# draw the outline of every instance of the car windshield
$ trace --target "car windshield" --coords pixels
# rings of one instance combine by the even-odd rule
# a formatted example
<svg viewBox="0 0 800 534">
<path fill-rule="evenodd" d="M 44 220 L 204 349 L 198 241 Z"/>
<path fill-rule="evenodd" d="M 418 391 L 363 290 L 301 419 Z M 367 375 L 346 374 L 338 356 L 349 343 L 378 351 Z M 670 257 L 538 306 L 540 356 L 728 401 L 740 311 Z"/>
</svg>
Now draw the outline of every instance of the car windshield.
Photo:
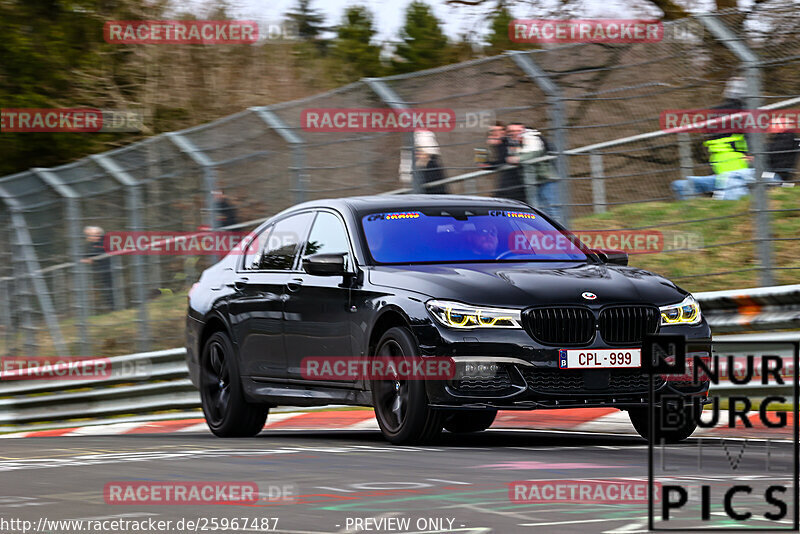
<svg viewBox="0 0 800 534">
<path fill-rule="evenodd" d="M 362 217 L 362 226 L 371 255 L 376 262 L 384 264 L 441 263 L 487 261 L 586 261 L 587 257 L 576 244 L 577 238 L 556 228 L 539 215 L 531 211 L 516 211 L 489 209 L 444 207 L 414 211 L 403 211 L 370 213 Z"/>
</svg>

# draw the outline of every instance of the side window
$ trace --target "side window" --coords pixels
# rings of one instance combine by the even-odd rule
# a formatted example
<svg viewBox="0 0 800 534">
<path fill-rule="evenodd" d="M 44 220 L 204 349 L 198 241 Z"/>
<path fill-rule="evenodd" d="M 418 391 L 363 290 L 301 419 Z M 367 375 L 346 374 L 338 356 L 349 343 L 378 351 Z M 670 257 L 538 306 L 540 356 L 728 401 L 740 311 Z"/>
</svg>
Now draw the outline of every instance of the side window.
<svg viewBox="0 0 800 534">
<path fill-rule="evenodd" d="M 350 253 L 349 243 L 345 227 L 339 218 L 331 213 L 327 212 L 319 212 L 314 223 L 305 248 L 304 256 L 326 253 Z"/>
<path fill-rule="evenodd" d="M 244 270 L 252 270 L 257 268 L 256 260 L 260 257 L 261 250 L 263 249 L 263 244 L 267 241 L 273 227 L 271 224 L 261 231 L 253 240 L 249 242 L 244 253 L 245 257 L 242 265 Z"/>
<path fill-rule="evenodd" d="M 309 212 L 292 216 L 277 222 L 265 242 L 261 244 L 263 251 L 253 268 L 261 270 L 290 270 L 293 265 L 299 246 L 304 240 L 313 217 L 313 213 Z"/>
</svg>

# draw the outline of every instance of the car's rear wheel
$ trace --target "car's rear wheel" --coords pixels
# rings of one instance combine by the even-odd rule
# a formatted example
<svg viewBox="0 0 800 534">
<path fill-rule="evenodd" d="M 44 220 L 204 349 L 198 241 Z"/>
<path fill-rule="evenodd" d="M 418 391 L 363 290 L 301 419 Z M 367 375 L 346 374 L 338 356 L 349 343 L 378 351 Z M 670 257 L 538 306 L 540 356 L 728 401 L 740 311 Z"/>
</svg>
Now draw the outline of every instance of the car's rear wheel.
<svg viewBox="0 0 800 534">
<path fill-rule="evenodd" d="M 497 410 L 482 410 L 478 411 L 472 410 L 455 410 L 447 413 L 444 417 L 443 423 L 444 429 L 452 433 L 468 433 L 484 431 L 490 427 L 496 418 Z"/>
<path fill-rule="evenodd" d="M 207 424 L 213 433 L 220 437 L 249 437 L 257 435 L 263 428 L 269 411 L 268 407 L 247 403 L 244 399 L 239 371 L 232 343 L 224 332 L 216 332 L 209 337 L 204 346 L 201 361 L 200 388 L 202 406 Z"/>
<path fill-rule="evenodd" d="M 693 406 L 684 407 L 681 420 L 678 424 L 672 425 L 668 428 L 663 428 L 660 423 L 662 419 L 660 407 L 655 407 L 654 411 L 655 419 L 655 435 L 652 443 L 658 444 L 663 441 L 667 443 L 677 443 L 685 440 L 692 435 L 698 425 L 699 414 Z M 640 436 L 650 441 L 649 414 L 649 409 L 645 408 L 629 409 L 629 417 L 635 429 Z"/>
<path fill-rule="evenodd" d="M 406 380 L 395 376 L 371 382 L 374 409 L 379 426 L 386 439 L 394 444 L 406 444 L 430 441 L 440 434 L 442 427 L 441 414 L 430 408 L 423 380 Z M 410 360 L 418 355 L 416 343 L 411 333 L 405 327 L 394 327 L 384 333 L 377 345 L 376 357 Z"/>
</svg>

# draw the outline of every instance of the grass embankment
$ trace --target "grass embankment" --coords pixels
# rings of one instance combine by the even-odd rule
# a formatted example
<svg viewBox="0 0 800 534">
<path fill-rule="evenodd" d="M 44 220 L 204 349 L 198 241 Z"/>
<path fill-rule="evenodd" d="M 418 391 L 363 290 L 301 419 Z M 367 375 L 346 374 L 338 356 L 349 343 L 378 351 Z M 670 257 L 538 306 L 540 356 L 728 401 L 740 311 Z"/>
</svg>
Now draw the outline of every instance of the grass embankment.
<svg viewBox="0 0 800 534">
<path fill-rule="evenodd" d="M 137 353 L 136 343 L 140 321 L 138 309 L 125 309 L 112 312 L 94 315 L 88 318 L 88 332 L 92 345 L 90 354 L 81 354 L 80 343 L 80 331 L 78 319 L 73 316 L 61 319 L 59 324 L 64 343 L 72 355 L 98 356 L 110 356 Z M 151 299 L 147 304 L 150 350 L 156 350 L 180 347 L 184 345 L 184 334 L 187 303 L 187 292 L 166 292 Z M 38 348 L 37 355 L 56 355 L 53 341 L 44 325 L 39 331 L 36 341 Z M 8 350 L 5 345 L 5 336 L 0 336 L 0 354 L 24 354 L 22 335 L 20 331 L 15 341 L 17 346 Z"/>
<path fill-rule="evenodd" d="M 664 234 L 665 249 L 681 248 L 681 239 L 687 232 L 700 240 L 702 248 L 672 252 L 634 254 L 630 255 L 630 265 L 665 275 L 686 289 L 695 292 L 751 287 L 759 286 L 759 271 L 729 272 L 758 267 L 754 234 L 755 215 L 751 211 L 750 197 L 735 201 L 720 201 L 704 197 L 681 202 L 654 202 L 617 206 L 605 213 L 576 218 L 571 226 L 577 230 L 598 230 L 649 227 Z M 800 261 L 797 250 L 800 242 L 791 240 L 773 242 L 774 264 L 782 268 L 794 267 L 798 270 L 780 270 L 773 273 L 777 285 L 800 283 Z M 800 211 L 774 211 L 770 214 L 773 238 L 800 238 Z M 788 188 L 774 188 L 769 191 L 769 210 L 800 210 L 800 187 Z M 714 276 L 705 275 L 718 272 L 726 273 Z"/>
</svg>

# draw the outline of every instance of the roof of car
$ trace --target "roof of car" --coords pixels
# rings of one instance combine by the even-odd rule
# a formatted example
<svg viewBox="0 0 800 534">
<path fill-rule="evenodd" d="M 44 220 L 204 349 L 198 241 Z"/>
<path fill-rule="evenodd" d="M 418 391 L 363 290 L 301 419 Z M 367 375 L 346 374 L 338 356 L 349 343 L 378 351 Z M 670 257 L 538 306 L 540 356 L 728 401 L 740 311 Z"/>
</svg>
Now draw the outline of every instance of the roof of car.
<svg viewBox="0 0 800 534">
<path fill-rule="evenodd" d="M 410 195 L 383 195 L 361 196 L 317 200 L 304 203 L 293 207 L 292 210 L 300 208 L 315 207 L 342 207 L 346 206 L 356 211 L 361 211 L 375 209 L 408 209 L 452 205 L 462 206 L 466 205 L 477 206 L 505 206 L 517 208 L 529 208 L 524 203 L 510 199 L 460 195 L 437 195 L 414 194 Z"/>
</svg>

